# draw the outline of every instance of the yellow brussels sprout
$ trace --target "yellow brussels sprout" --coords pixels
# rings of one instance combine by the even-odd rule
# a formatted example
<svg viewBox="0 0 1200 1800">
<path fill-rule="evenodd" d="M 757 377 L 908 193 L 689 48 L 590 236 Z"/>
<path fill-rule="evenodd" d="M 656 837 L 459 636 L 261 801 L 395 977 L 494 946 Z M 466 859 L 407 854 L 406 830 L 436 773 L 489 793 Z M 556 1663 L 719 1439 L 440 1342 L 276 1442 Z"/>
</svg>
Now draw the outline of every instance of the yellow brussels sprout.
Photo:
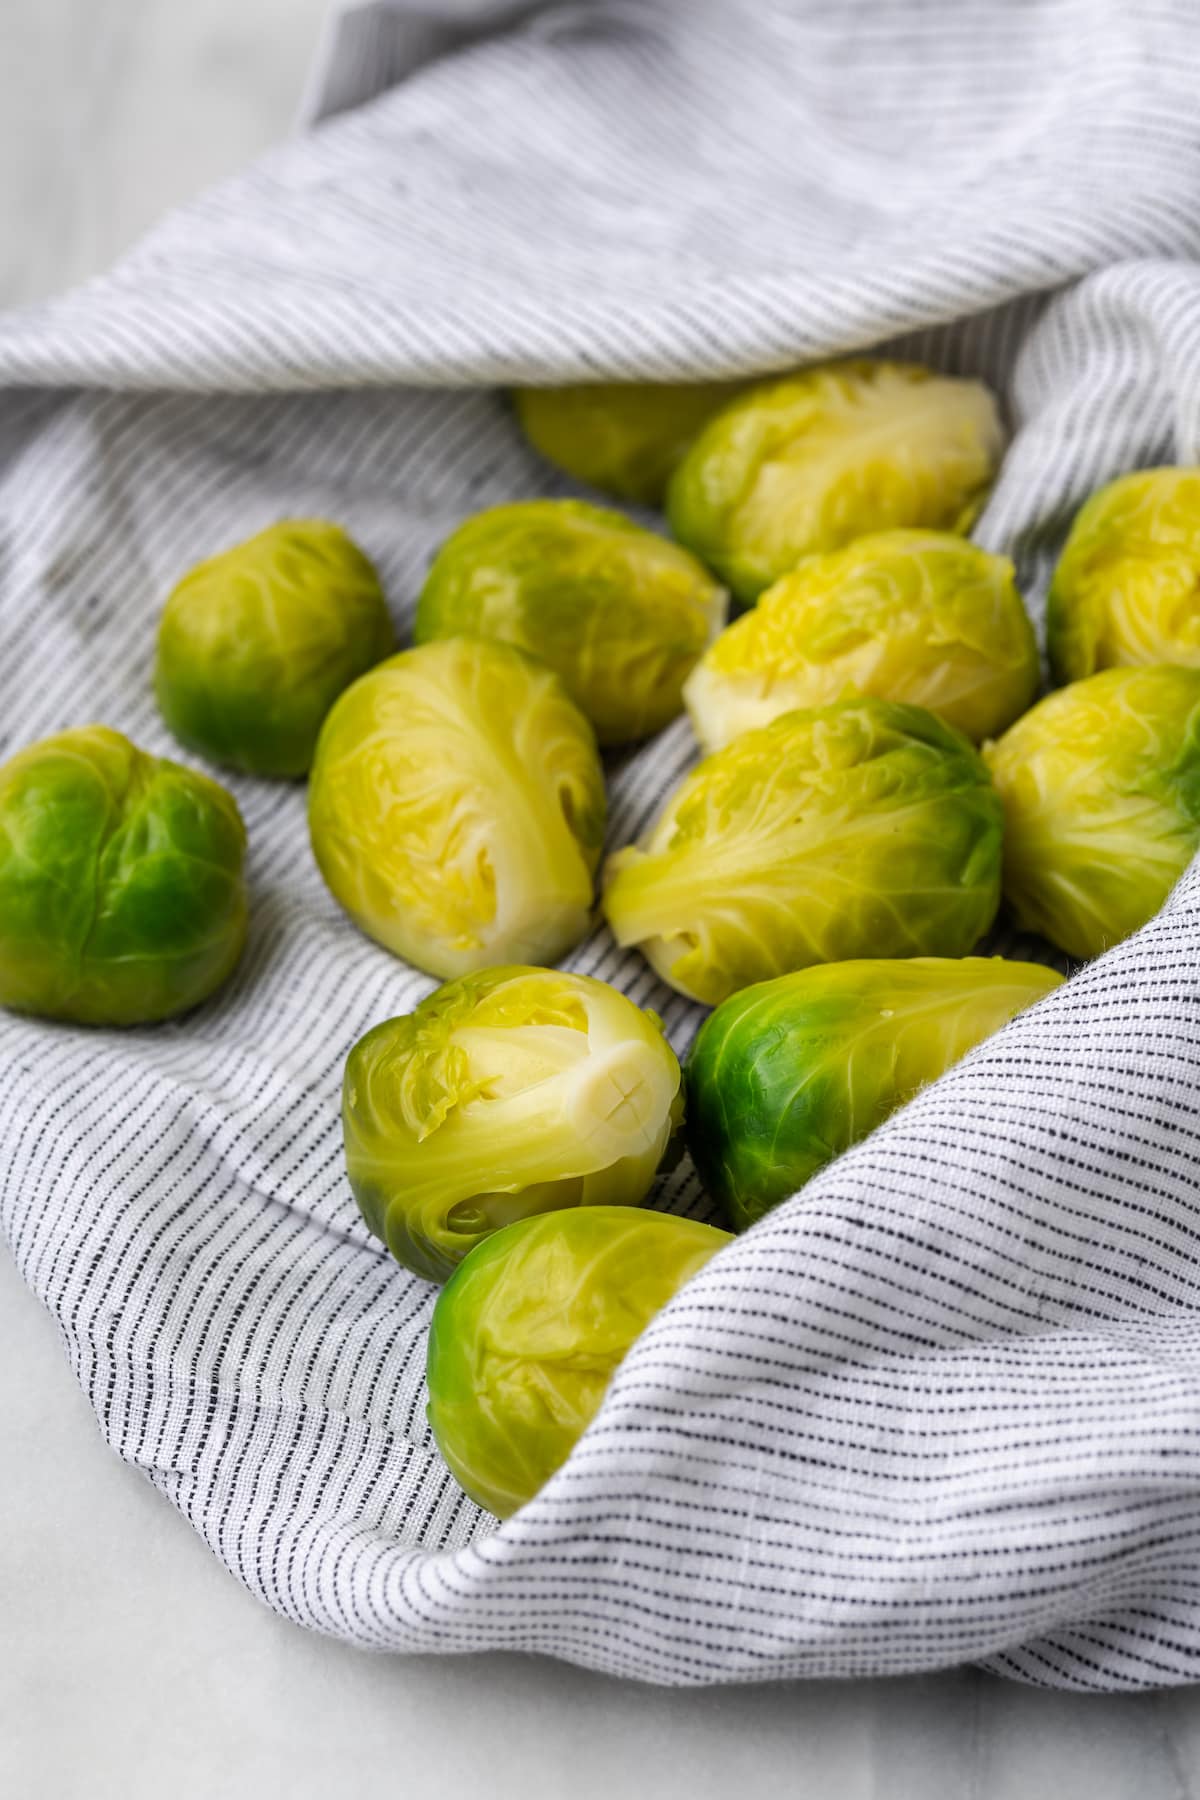
<svg viewBox="0 0 1200 1800">
<path fill-rule="evenodd" d="M 569 694 L 590 718 L 602 745 L 620 745 L 660 729 L 682 710 L 682 683 L 726 617 L 727 594 L 689 553 L 617 513 L 575 501 L 551 500 L 500 505 L 468 520 L 441 546 L 418 603 L 415 632 L 418 643 L 462 634 L 496 638 L 537 655 L 559 674 Z"/>
<path fill-rule="evenodd" d="M 596 1207 L 528 1219 L 509 1226 L 472 1252 L 448 1281 L 434 1308 L 427 1351 L 428 1418 L 435 1440 L 452 1474 L 471 1498 L 499 1517 L 508 1517 L 531 1499 L 566 1459 L 600 1407 L 613 1375 L 639 1335 L 683 1286 L 730 1240 L 729 1234 L 693 1220 L 650 1211 Z"/>
<path fill-rule="evenodd" d="M 141 751 L 118 731 L 92 726 L 60 733 L 21 750 L 0 768 L 0 1003 L 16 1010 L 85 1024 L 125 1026 L 162 1020 L 197 1005 L 226 981 L 240 957 L 248 923 L 243 869 L 245 831 L 236 803 L 225 789 L 204 775 Z"/>
<path fill-rule="evenodd" d="M 1200 670 L 1153 667 L 1106 670 L 1047 696 L 984 752 L 1005 810 L 1004 892 L 1018 923 L 1076 957 L 1095 957 L 1152 918 L 1200 845 Z"/>
<path fill-rule="evenodd" d="M 1071 682 L 1112 666 L 1167 664 L 1200 667 L 1200 468 L 1164 467 L 1127 475 L 1097 491 L 1078 513 L 1052 581 L 1048 599 L 1047 636 L 1051 667 L 1058 682 Z"/>
<path fill-rule="evenodd" d="M 660 504 L 669 478 L 684 452 L 713 413 L 748 384 L 742 381 L 690 383 L 603 383 L 516 390 L 513 397 L 519 422 L 532 446 L 546 459 L 576 479 L 619 498 L 652 507 Z"/>
<path fill-rule="evenodd" d="M 950 533 L 898 530 L 861 537 L 841 550 L 807 559 L 763 594 L 756 607 L 731 624 L 710 647 L 685 684 L 684 695 L 700 744 L 710 751 L 788 711 L 863 693 L 924 706 L 976 742 L 1000 732 L 1033 702 L 1039 679 L 1037 643 L 1014 582 L 1012 564 Z"/>
<path fill-rule="evenodd" d="M 474 1246 L 503 1226 L 532 1214 L 576 1206 L 637 1205 L 649 1190 L 682 1112 L 681 1072 L 658 1019 L 603 982 L 573 974 L 517 966 L 491 969 L 447 983 L 409 1014 L 386 1021 L 361 1038 L 348 1057 L 343 1088 L 343 1127 L 348 1177 L 365 1220 L 401 1263 L 428 1279 L 441 1281 Z"/>
<path fill-rule="evenodd" d="M 548 667 L 501 643 L 463 638 L 429 644 L 392 657 L 355 682 L 335 703 L 320 734 L 309 789 L 309 823 L 315 858 L 333 894 L 366 933 L 417 967 L 444 978 L 507 961 L 554 963 L 588 930 L 605 816 L 603 777 L 592 729 Z"/>
<path fill-rule="evenodd" d="M 937 375 L 920 366 L 890 361 L 855 360 L 820 366 L 749 389 L 709 422 L 677 468 L 668 492 L 667 511 L 673 534 L 720 574 L 740 599 L 749 602 L 806 556 L 838 549 L 858 536 L 899 526 L 966 531 L 978 513 L 1002 454 L 1004 440 L 994 398 L 981 382 Z"/>
<path fill-rule="evenodd" d="M 747 732 L 701 763 L 679 786 L 641 845 L 620 850 L 608 862 L 603 906 L 619 945 L 638 944 L 661 977 L 684 994 L 714 1006 L 741 987 L 817 963 L 872 956 L 965 955 L 991 923 L 1000 897 L 1001 807 L 982 760 L 967 740 L 924 709 L 872 698 L 785 714 L 762 729 Z"/>
<path fill-rule="evenodd" d="M 339 526 L 325 520 L 283 521 L 195 567 L 177 584 L 166 604 L 158 630 L 155 684 L 157 699 L 167 725 L 182 744 L 221 763 L 263 776 L 299 777 L 309 769 L 320 725 L 334 699 L 348 684 L 395 648 L 394 634 L 377 574 L 368 559 Z"/>
</svg>

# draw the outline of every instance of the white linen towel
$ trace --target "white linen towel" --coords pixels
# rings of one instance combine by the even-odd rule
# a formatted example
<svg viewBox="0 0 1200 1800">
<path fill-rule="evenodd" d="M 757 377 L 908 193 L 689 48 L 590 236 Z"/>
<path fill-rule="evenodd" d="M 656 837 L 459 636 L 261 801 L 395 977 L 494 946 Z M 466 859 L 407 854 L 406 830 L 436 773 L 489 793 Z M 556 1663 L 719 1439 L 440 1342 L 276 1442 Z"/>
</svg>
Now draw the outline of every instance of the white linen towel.
<svg viewBox="0 0 1200 1800">
<path fill-rule="evenodd" d="M 702 1272 L 641 1338 L 571 1460 L 522 1514 L 499 1528 L 462 1497 L 434 1451 L 423 1419 L 423 1335 L 434 1291 L 401 1271 L 363 1229 L 342 1170 L 337 1098 L 344 1052 L 366 1026 L 412 1005 L 432 985 L 359 936 L 322 888 L 308 849 L 300 788 L 234 778 L 250 831 L 253 922 L 245 963 L 222 996 L 179 1023 L 118 1033 L 2 1019 L 0 1218 L 25 1277 L 51 1311 L 108 1441 L 171 1499 L 248 1588 L 294 1620 L 371 1648 L 440 1652 L 512 1646 L 667 1684 L 917 1670 L 973 1659 L 1031 1681 L 1092 1688 L 1155 1686 L 1200 1676 L 1200 1327 L 1196 1223 L 1200 1134 L 1200 881 L 1193 871 L 1158 919 L 991 1041 Z M 1070 513 L 1093 487 L 1130 466 L 1200 456 L 1200 16 L 1189 0 L 782 0 L 459 6 L 352 6 L 332 32 L 310 110 L 332 116 L 165 222 L 107 278 L 0 322 L 0 748 L 96 719 L 175 755 L 148 691 L 156 610 L 188 564 L 282 515 L 339 518 L 377 561 L 403 626 L 433 547 L 472 509 L 569 488 L 525 449 L 496 387 L 511 381 L 694 376 L 776 368 L 869 345 L 985 376 L 1003 393 L 1015 438 L 977 538 L 1011 553 L 1035 607 Z M 694 754 L 682 722 L 626 764 L 615 782 L 611 839 L 629 841 Z M 699 1016 L 599 931 L 569 962 L 659 1007 L 680 1050 Z M 699 1213 L 704 1203 L 684 1168 L 657 1203 Z"/>
</svg>

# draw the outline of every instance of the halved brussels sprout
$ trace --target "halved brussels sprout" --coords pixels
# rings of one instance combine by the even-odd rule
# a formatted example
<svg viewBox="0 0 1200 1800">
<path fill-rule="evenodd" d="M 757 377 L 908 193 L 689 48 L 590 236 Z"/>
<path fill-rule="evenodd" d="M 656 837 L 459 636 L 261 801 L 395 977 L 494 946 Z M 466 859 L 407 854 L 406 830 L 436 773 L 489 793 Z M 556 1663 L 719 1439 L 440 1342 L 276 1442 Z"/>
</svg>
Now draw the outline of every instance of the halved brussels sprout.
<svg viewBox="0 0 1200 1800">
<path fill-rule="evenodd" d="M 559 674 L 569 694 L 590 718 L 602 745 L 621 745 L 660 729 L 682 710 L 682 683 L 725 620 L 728 595 L 689 553 L 616 513 L 575 501 L 551 500 L 500 505 L 468 520 L 441 546 L 417 604 L 415 635 L 419 643 L 459 635 L 493 637 L 537 655 Z"/>
<path fill-rule="evenodd" d="M 801 1188 L 819 1169 L 862 1138 L 986 1037 L 1061 983 L 1062 977 L 1048 967 L 998 958 L 858 960 L 809 969 L 757 985 L 727 999 L 703 1024 L 687 1061 L 687 1142 L 703 1186 L 740 1231 Z"/>
<path fill-rule="evenodd" d="M 238 961 L 246 935 L 247 905 L 243 874 L 245 830 L 233 796 L 208 777 L 141 751 L 119 732 L 92 725 L 49 737 L 20 751 L 0 769 L 0 1004 L 24 1012 L 91 1025 L 130 1025 L 160 1020 L 193 1007 L 220 987 Z"/>
<path fill-rule="evenodd" d="M 821 366 L 753 388 L 726 406 L 705 428 L 675 471 L 668 493 L 667 513 L 674 535 L 720 574 L 740 599 L 749 602 L 807 555 L 832 551 L 863 535 L 898 526 L 967 531 L 980 508 L 1001 457 L 1004 439 L 993 396 L 980 382 L 937 375 L 915 364 L 861 359 Z"/>
<path fill-rule="evenodd" d="M 524 1220 L 499 1232 L 470 1254 L 446 1284 L 433 1311 L 427 1351 L 428 1420 L 443 1458 L 466 1493 L 486 1510 L 506 1518 L 531 1499 L 563 1463 L 598 1410 L 616 1369 L 646 1325 L 731 1237 L 713 1226 L 663 1213 L 625 1208 L 592 1207 Z"/>
<path fill-rule="evenodd" d="M 576 479 L 624 500 L 651 506 L 660 505 L 669 478 L 687 448 L 710 417 L 748 384 L 744 381 L 694 383 L 608 383 L 516 390 L 513 397 L 519 422 L 531 444 L 546 459 Z"/>
<path fill-rule="evenodd" d="M 574 1206 L 637 1205 L 649 1190 L 682 1112 L 681 1071 L 656 1018 L 601 981 L 574 974 L 516 966 L 486 970 L 445 984 L 408 1015 L 389 1020 L 368 1032 L 349 1053 L 343 1088 L 343 1127 L 348 1178 L 367 1223 L 401 1263 L 430 1280 L 442 1280 L 473 1247 L 501 1227 L 532 1214 Z"/>
<path fill-rule="evenodd" d="M 864 956 L 966 955 L 991 923 L 999 901 L 1002 808 L 979 755 L 966 740 L 922 708 L 872 698 L 790 713 L 741 737 L 701 763 L 678 787 L 640 847 L 625 848 L 607 862 L 604 908 L 619 945 L 638 944 L 662 978 L 687 996 L 714 1005 L 745 985 L 816 963 Z"/>
<path fill-rule="evenodd" d="M 730 625 L 707 651 L 685 684 L 684 697 L 702 748 L 710 751 L 790 710 L 863 694 L 923 705 L 976 742 L 1000 732 L 1033 702 L 1040 675 L 1034 633 L 1013 580 L 1013 564 L 949 533 L 898 530 L 859 538 L 842 550 L 807 559 L 763 594 L 757 606 Z"/>
<path fill-rule="evenodd" d="M 501 962 L 553 963 L 577 942 L 589 927 L 605 814 L 603 776 L 591 727 L 550 669 L 504 644 L 465 637 L 426 645 L 390 658 L 352 685 L 335 704 L 319 737 L 309 791 L 309 821 L 314 853 L 330 890 L 366 933 L 417 967 L 444 979 Z"/>
<path fill-rule="evenodd" d="M 984 753 L 1005 808 L 1004 891 L 1018 923 L 1076 957 L 1095 957 L 1152 918 L 1200 845 L 1200 670 L 1159 667 L 1106 670 L 1047 696 Z"/>
<path fill-rule="evenodd" d="M 155 690 L 165 722 L 182 744 L 225 764 L 262 776 L 299 777 L 309 769 L 320 725 L 333 701 L 352 680 L 395 649 L 394 634 L 377 574 L 368 559 L 340 527 L 325 520 L 299 520 L 281 522 L 193 568 L 170 593 L 158 629 Z"/>
<path fill-rule="evenodd" d="M 1048 599 L 1047 636 L 1051 668 L 1058 682 L 1071 682 L 1111 666 L 1170 664 L 1200 667 L 1200 468 L 1163 467 L 1124 476 L 1096 492 L 1077 515 L 1052 581 Z"/>
</svg>

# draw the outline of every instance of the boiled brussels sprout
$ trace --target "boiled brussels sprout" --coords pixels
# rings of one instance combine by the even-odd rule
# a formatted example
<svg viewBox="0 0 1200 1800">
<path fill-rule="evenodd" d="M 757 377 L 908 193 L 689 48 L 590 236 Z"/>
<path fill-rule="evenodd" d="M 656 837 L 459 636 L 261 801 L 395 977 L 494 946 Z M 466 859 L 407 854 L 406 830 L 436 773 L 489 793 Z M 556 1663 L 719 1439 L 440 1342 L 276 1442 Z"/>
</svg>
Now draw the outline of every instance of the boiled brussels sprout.
<svg viewBox="0 0 1200 1800">
<path fill-rule="evenodd" d="M 343 1128 L 349 1180 L 367 1223 L 403 1264 L 428 1279 L 442 1280 L 470 1250 L 500 1227 L 535 1213 L 576 1206 L 637 1204 L 649 1190 L 682 1111 L 680 1070 L 657 1019 L 602 982 L 574 974 L 518 966 L 485 970 L 445 984 L 408 1015 L 383 1022 L 358 1041 L 347 1060 L 343 1090 Z"/>
<path fill-rule="evenodd" d="M 949 533 L 897 530 L 860 538 L 839 551 L 809 558 L 765 592 L 756 607 L 731 624 L 707 651 L 685 684 L 684 695 L 701 746 L 710 751 L 790 710 L 863 693 L 923 705 L 976 742 L 1000 732 L 1032 703 L 1040 677 L 1035 636 L 1014 583 L 1011 563 Z"/>
<path fill-rule="evenodd" d="M 994 399 L 980 382 L 937 375 L 917 365 L 886 361 L 856 360 L 821 366 L 754 387 L 725 407 L 704 429 L 675 471 L 668 493 L 667 513 L 675 536 L 722 576 L 738 597 L 749 603 L 806 555 L 834 550 L 863 535 L 897 526 L 967 531 L 982 504 L 1003 450 L 1003 436 Z"/>
<path fill-rule="evenodd" d="M 141 751 L 119 732 L 95 725 L 54 735 L 19 752 L 0 769 L 0 1003 L 19 1011 L 92 1025 L 130 1025 L 163 1019 L 197 1005 L 219 987 L 237 964 L 246 934 L 247 906 L 243 874 L 245 832 L 236 804 L 226 790 L 205 776 Z"/>
<path fill-rule="evenodd" d="M 593 1207 L 553 1213 L 510 1225 L 473 1251 L 448 1281 L 434 1308 L 427 1350 L 428 1418 L 435 1440 L 452 1473 L 470 1497 L 499 1517 L 507 1517 L 532 1498 L 564 1461 L 598 1410 L 617 1367 L 653 1317 L 731 1239 L 723 1230 L 672 1215 L 626 1208 Z"/>
<path fill-rule="evenodd" d="M 314 853 L 330 890 L 366 933 L 417 967 L 444 978 L 505 961 L 554 962 L 588 930 L 605 815 L 605 791 L 593 731 L 550 669 L 508 646 L 482 639 L 452 639 L 402 652 L 359 679 L 335 703 L 320 734 L 309 790 L 309 821 Z"/>
<path fill-rule="evenodd" d="M 1001 807 L 981 758 L 965 739 L 922 708 L 874 699 L 858 699 L 785 714 L 763 729 L 748 732 L 700 764 L 679 786 L 640 846 L 621 850 L 607 864 L 604 907 L 618 944 L 638 944 L 665 981 L 695 999 L 715 1005 L 742 987 L 806 965 L 864 956 L 964 955 L 991 924 L 1000 897 Z"/>
<path fill-rule="evenodd" d="M 544 457 L 576 479 L 624 500 L 656 507 L 662 500 L 668 479 L 687 448 L 708 419 L 747 383 L 731 381 L 672 384 L 603 383 L 516 391 L 513 396 L 519 421 L 532 446 Z"/>
<path fill-rule="evenodd" d="M 1052 669 L 1060 683 L 1078 680 L 1108 666 L 1170 664 L 1200 667 L 1200 468 L 1165 467 L 1123 476 L 1097 492 L 1078 513 L 1050 587 L 1047 616 L 1048 647 Z"/>
<path fill-rule="evenodd" d="M 805 970 L 753 986 L 723 1002 L 702 1026 L 687 1062 L 687 1139 L 701 1182 L 740 1231 L 794 1193 L 830 1160 L 864 1137 L 923 1086 L 934 1080 L 974 1046 L 1061 982 L 1062 976 L 1040 965 L 994 958 L 849 961 Z"/>
<path fill-rule="evenodd" d="M 334 699 L 350 682 L 394 649 L 394 635 L 377 574 L 365 555 L 337 525 L 323 520 L 288 520 L 192 568 L 173 590 L 163 611 L 158 632 L 155 689 L 164 720 L 181 743 L 224 764 L 265 776 L 298 777 L 308 771 L 320 726 Z"/>
<path fill-rule="evenodd" d="M 660 729 L 682 710 L 682 683 L 725 619 L 727 594 L 689 553 L 613 512 L 574 501 L 550 500 L 503 505 L 470 518 L 444 544 L 434 562 L 418 603 L 415 632 L 418 643 L 463 634 L 500 639 L 539 656 L 559 674 L 569 694 L 592 721 L 601 745 L 620 745 Z"/>
<path fill-rule="evenodd" d="M 1145 923 L 1156 912 L 1200 845 L 1200 670 L 1158 667 L 1106 670 L 1047 696 L 984 752 L 1005 809 L 1004 891 L 1018 922 L 1077 958 L 1097 955 Z"/>
</svg>

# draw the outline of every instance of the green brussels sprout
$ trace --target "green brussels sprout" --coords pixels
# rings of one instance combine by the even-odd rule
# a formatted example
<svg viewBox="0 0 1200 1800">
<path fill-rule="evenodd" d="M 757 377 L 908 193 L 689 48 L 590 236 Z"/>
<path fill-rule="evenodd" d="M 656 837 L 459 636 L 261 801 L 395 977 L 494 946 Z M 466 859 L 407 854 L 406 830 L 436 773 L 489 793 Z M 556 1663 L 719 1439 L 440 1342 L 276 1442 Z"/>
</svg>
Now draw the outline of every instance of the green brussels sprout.
<svg viewBox="0 0 1200 1800">
<path fill-rule="evenodd" d="M 621 499 L 650 506 L 660 505 L 671 473 L 707 420 L 748 384 L 736 381 L 685 383 L 601 383 L 554 388 L 518 389 L 513 395 L 518 420 L 528 440 L 541 455 L 574 478 Z"/>
<path fill-rule="evenodd" d="M 319 737 L 309 789 L 309 822 L 314 855 L 333 894 L 366 933 L 419 968 L 444 979 L 504 961 L 554 963 L 589 929 L 605 815 L 603 775 L 591 727 L 550 669 L 505 644 L 461 637 L 427 645 L 391 657 L 354 683 L 334 704 Z"/>
<path fill-rule="evenodd" d="M 1062 977 L 1048 967 L 996 958 L 849 961 L 788 974 L 742 991 L 720 1005 L 700 1029 L 686 1065 L 687 1143 L 704 1188 L 741 1231 L 800 1188 L 827 1163 L 866 1136 L 919 1090 L 1017 1014 L 1060 984 Z"/>
<path fill-rule="evenodd" d="M 1095 957 L 1153 917 L 1200 845 L 1200 670 L 1157 667 L 1108 669 L 1047 696 L 984 752 L 1005 810 L 1004 891 L 1019 926 L 1043 936 L 1073 957 Z"/>
<path fill-rule="evenodd" d="M 749 602 L 806 556 L 838 549 L 856 537 L 897 526 L 967 531 L 981 507 L 1003 451 L 1003 436 L 994 399 L 980 382 L 936 375 L 917 365 L 886 361 L 856 360 L 820 366 L 753 388 L 726 406 L 703 430 L 674 473 L 666 507 L 673 534 L 720 574 L 740 599 Z"/>
<path fill-rule="evenodd" d="M 1001 806 L 982 761 L 969 742 L 922 708 L 873 699 L 858 699 L 786 714 L 762 729 L 747 732 L 704 761 L 680 784 L 640 847 L 628 847 L 609 858 L 603 906 L 619 945 L 638 944 L 661 977 L 685 995 L 715 1005 L 742 987 L 810 964 L 864 956 L 964 955 L 992 923 L 1000 892 Z"/>
<path fill-rule="evenodd" d="M 682 710 L 682 683 L 726 618 L 727 594 L 689 553 L 616 513 L 575 501 L 549 500 L 502 505 L 470 518 L 443 545 L 432 566 L 418 603 L 414 636 L 418 643 L 459 635 L 493 637 L 537 655 L 558 673 L 571 697 L 591 719 L 601 745 L 621 745 L 660 729 Z"/>
<path fill-rule="evenodd" d="M 1097 491 L 1078 513 L 1052 581 L 1048 599 L 1047 636 L 1051 667 L 1057 681 L 1070 683 L 1112 666 L 1168 664 L 1200 667 L 1200 468 L 1164 467 L 1127 475 Z"/>
<path fill-rule="evenodd" d="M 138 750 L 125 736 L 99 725 L 51 736 L 20 751 L 0 768 L 0 1003 L 17 1011 L 92 1025 L 132 1025 L 160 1020 L 191 1008 L 212 994 L 232 972 L 243 947 L 248 916 L 243 871 L 245 829 L 232 795 L 206 776 Z"/>
<path fill-rule="evenodd" d="M 571 973 L 515 966 L 489 969 L 446 983 L 410 1013 L 374 1027 L 351 1049 L 343 1086 L 343 1129 L 348 1177 L 367 1224 L 401 1263 L 428 1279 L 441 1281 L 473 1247 L 500 1227 L 534 1213 L 576 1206 L 635 1205 L 646 1197 L 682 1112 L 681 1072 L 658 1019 L 603 982 Z"/>
<path fill-rule="evenodd" d="M 183 745 L 216 761 L 258 775 L 299 778 L 308 770 L 322 721 L 335 698 L 354 679 L 395 649 L 395 638 L 378 578 L 370 561 L 337 525 L 321 520 L 290 520 L 276 525 L 191 569 L 169 596 L 159 625 L 155 677 L 157 700 L 168 727 Z"/>
<path fill-rule="evenodd" d="M 428 1417 L 434 1438 L 453 1475 L 471 1498 L 498 1517 L 507 1517 L 532 1498 L 563 1463 L 598 1410 L 617 1367 L 647 1324 L 731 1237 L 712 1226 L 665 1213 L 604 1206 L 549 1214 L 511 1224 L 472 1252 L 445 1284 L 433 1312 L 427 1349 Z"/>
<path fill-rule="evenodd" d="M 807 559 L 763 594 L 757 606 L 730 625 L 711 646 L 685 683 L 684 697 L 702 748 L 710 752 L 787 711 L 860 694 L 921 704 L 976 742 L 999 733 L 1032 703 L 1040 678 L 1034 633 L 1014 583 L 1012 563 L 949 533 L 897 530 L 859 538 L 841 550 Z"/>
</svg>

